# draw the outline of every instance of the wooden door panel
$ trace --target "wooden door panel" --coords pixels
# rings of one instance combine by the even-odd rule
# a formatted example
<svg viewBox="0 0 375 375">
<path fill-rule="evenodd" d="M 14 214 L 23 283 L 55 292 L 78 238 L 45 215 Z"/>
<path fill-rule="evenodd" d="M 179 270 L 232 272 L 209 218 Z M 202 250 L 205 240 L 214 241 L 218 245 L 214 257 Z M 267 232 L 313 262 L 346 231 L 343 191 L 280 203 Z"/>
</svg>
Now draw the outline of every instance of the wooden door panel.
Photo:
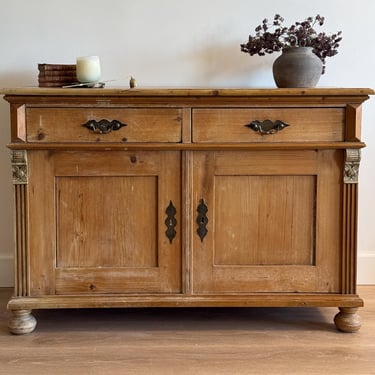
<svg viewBox="0 0 375 375">
<path fill-rule="evenodd" d="M 293 264 L 306 265 L 312 265 L 315 258 L 315 245 L 314 241 L 315 229 L 314 201 L 316 186 L 316 176 L 215 176 L 215 197 L 213 217 L 215 238 L 214 251 L 214 265 L 289 265 Z"/>
<path fill-rule="evenodd" d="M 58 177 L 56 183 L 58 193 L 57 212 L 58 223 L 57 258 L 57 267 L 65 268 L 72 267 L 157 267 L 157 191 L 157 176 L 149 176 L 93 177 Z"/>
<path fill-rule="evenodd" d="M 29 155 L 45 167 L 31 174 L 29 183 L 33 196 L 32 202 L 44 202 L 42 216 L 35 206 L 30 208 L 30 223 L 38 222 L 38 227 L 46 228 L 48 235 L 35 232 L 30 250 L 31 284 L 31 294 L 112 293 L 168 293 L 181 291 L 181 212 L 180 191 L 181 187 L 180 152 L 127 152 L 121 151 L 99 152 L 59 152 L 37 151 Z M 166 209 L 171 202 L 176 210 L 175 237 L 170 240 L 166 235 Z M 48 190 L 40 188 L 41 176 Z"/>
<path fill-rule="evenodd" d="M 193 234 L 193 288 L 196 293 L 279 292 L 331 292 L 339 290 L 340 258 L 340 225 L 339 221 L 341 206 L 340 170 L 341 154 L 336 151 L 297 151 L 232 152 L 218 153 L 194 152 L 193 190 L 196 203 L 203 199 L 207 207 L 207 235 L 201 240 L 197 235 Z"/>
</svg>

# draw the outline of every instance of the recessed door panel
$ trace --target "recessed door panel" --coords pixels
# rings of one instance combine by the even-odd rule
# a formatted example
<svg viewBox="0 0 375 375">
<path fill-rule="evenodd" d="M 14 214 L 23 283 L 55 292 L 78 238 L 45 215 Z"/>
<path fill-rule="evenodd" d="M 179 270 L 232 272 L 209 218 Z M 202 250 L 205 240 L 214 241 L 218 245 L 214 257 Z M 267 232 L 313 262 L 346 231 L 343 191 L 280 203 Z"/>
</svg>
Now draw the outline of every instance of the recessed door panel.
<svg viewBox="0 0 375 375">
<path fill-rule="evenodd" d="M 316 176 L 215 176 L 214 229 L 215 236 L 214 253 L 214 264 L 218 266 L 223 265 L 313 265 L 315 258 L 315 210 Z"/>
</svg>

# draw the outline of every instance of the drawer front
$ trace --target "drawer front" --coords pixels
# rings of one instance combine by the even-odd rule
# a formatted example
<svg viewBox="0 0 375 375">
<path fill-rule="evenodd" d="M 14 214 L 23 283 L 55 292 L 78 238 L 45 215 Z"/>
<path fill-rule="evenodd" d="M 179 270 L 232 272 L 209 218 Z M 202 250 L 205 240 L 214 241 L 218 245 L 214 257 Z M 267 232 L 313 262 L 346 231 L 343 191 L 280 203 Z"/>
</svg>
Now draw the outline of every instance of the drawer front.
<svg viewBox="0 0 375 375">
<path fill-rule="evenodd" d="M 108 109 L 92 108 L 28 108 L 26 114 L 27 142 L 34 142 L 181 142 L 182 110 L 178 108 L 112 108 Z"/>
<path fill-rule="evenodd" d="M 203 108 L 193 110 L 193 142 L 201 143 L 210 142 L 290 142 L 308 141 L 310 142 L 319 141 L 344 141 L 345 110 L 341 108 L 275 108 L 255 109 L 233 108 L 213 109 Z M 260 126 L 269 129 L 270 125 L 277 128 L 268 132 L 272 134 L 262 134 L 257 130 Z M 283 128 L 279 126 L 281 122 L 290 125 Z M 257 126 L 249 125 L 253 122 Z"/>
</svg>

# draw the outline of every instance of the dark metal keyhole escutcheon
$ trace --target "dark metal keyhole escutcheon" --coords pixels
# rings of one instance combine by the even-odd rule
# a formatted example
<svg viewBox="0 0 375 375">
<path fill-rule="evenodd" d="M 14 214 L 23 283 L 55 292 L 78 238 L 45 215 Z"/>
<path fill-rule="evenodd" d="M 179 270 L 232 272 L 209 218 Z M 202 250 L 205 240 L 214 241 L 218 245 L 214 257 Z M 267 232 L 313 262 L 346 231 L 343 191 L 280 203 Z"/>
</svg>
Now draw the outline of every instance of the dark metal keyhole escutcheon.
<svg viewBox="0 0 375 375">
<path fill-rule="evenodd" d="M 176 209 L 173 204 L 171 200 L 166 210 L 167 217 L 165 220 L 165 224 L 167 228 L 166 232 L 165 233 L 169 240 L 170 244 L 171 244 L 176 235 L 176 231 L 175 228 L 177 224 L 177 221 L 175 217 L 176 213 Z"/>
<path fill-rule="evenodd" d="M 198 225 L 197 232 L 197 233 L 201 240 L 202 243 L 204 238 L 207 235 L 208 231 L 207 229 L 208 219 L 206 215 L 208 211 L 207 205 L 205 204 L 204 199 L 200 199 L 199 204 L 197 208 L 198 215 L 196 221 Z"/>
</svg>

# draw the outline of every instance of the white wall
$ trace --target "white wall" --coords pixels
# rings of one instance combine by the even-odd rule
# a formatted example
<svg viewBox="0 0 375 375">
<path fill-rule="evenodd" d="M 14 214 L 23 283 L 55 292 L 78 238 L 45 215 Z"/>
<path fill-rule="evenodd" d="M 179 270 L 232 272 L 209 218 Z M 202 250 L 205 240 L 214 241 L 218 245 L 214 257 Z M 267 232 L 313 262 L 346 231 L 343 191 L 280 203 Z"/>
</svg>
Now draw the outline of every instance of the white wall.
<svg viewBox="0 0 375 375">
<path fill-rule="evenodd" d="M 133 74 L 141 86 L 274 87 L 271 71 L 272 62 L 277 56 L 251 57 L 240 52 L 239 44 L 246 41 L 248 36 L 265 16 L 270 18 L 276 13 L 280 13 L 290 23 L 319 13 L 326 17 L 326 32 L 342 30 L 344 38 L 338 55 L 328 60 L 326 73 L 320 81 L 319 86 L 351 87 L 375 87 L 375 51 L 372 46 L 375 6 L 374 0 L 357 0 L 348 7 L 342 0 L 316 0 L 312 2 L 302 2 L 298 0 L 269 1 L 235 0 L 117 0 L 64 0 L 0 0 L 0 87 L 37 85 L 37 63 L 74 63 L 77 56 L 93 54 L 101 56 L 102 80 L 121 79 L 114 85 L 126 85 L 128 81 L 121 78 Z M 364 104 L 363 119 L 363 138 L 368 146 L 363 153 L 360 176 L 359 251 L 359 283 L 375 283 L 375 195 L 372 191 L 375 177 L 375 97 Z M 0 100 L 0 286 L 12 285 L 12 249 L 13 243 L 12 222 L 12 192 L 9 153 L 5 146 L 9 140 L 9 119 L 7 102 Z"/>
</svg>

